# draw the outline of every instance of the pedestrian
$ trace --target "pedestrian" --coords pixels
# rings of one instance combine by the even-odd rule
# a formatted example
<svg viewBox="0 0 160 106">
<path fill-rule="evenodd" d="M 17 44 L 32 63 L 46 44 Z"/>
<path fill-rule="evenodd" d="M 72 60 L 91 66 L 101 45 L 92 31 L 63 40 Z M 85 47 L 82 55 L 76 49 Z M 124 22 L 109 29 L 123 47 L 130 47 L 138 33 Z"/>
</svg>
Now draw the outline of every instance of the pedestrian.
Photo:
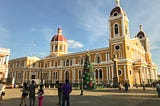
<svg viewBox="0 0 160 106">
<path fill-rule="evenodd" d="M 56 83 L 57 85 L 58 95 L 59 103 L 58 101 L 57 105 L 61 105 L 62 95 L 62 84 L 61 82 L 60 84 L 58 80 Z"/>
<path fill-rule="evenodd" d="M 145 85 L 143 81 L 142 88 L 143 86 L 143 91 L 145 91 Z"/>
<path fill-rule="evenodd" d="M 126 81 L 124 85 L 125 89 L 126 93 L 128 90 L 128 86 L 129 86 L 127 82 Z"/>
<path fill-rule="evenodd" d="M 38 93 L 38 106 L 42 106 L 43 102 L 43 96 L 44 94 L 43 85 L 40 85 L 40 90 L 39 88 L 37 95 Z"/>
<path fill-rule="evenodd" d="M 159 98 L 160 96 L 160 83 L 158 81 L 156 85 L 158 96 Z"/>
<path fill-rule="evenodd" d="M 25 106 L 27 106 L 26 99 L 26 98 L 28 95 L 28 86 L 26 82 L 24 82 L 23 85 L 22 92 L 21 101 L 19 106 L 21 106 L 24 100 Z"/>
<path fill-rule="evenodd" d="M 32 80 L 30 85 L 29 86 L 29 98 L 30 106 L 35 106 L 35 91 L 36 85 L 35 87 L 35 82 L 36 81 Z"/>
<path fill-rule="evenodd" d="M 67 102 L 67 106 L 70 106 L 70 94 L 72 91 L 72 87 L 69 83 L 69 80 L 65 80 L 65 82 L 62 86 L 62 106 L 65 106 L 65 100 Z"/>
<path fill-rule="evenodd" d="M 5 91 L 3 90 L 5 90 L 5 86 L 0 82 L 0 102 L 2 100 L 4 95 L 5 95 Z"/>
</svg>

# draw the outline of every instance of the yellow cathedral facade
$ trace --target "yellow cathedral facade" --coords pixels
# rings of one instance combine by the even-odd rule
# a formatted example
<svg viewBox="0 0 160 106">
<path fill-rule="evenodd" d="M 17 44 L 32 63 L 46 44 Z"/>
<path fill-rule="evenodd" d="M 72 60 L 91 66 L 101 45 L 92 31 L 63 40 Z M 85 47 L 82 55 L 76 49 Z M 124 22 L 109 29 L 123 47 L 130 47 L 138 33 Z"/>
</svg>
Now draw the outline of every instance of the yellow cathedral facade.
<svg viewBox="0 0 160 106">
<path fill-rule="evenodd" d="M 114 69 L 114 62 L 112 61 L 115 56 L 117 57 L 117 73 L 118 79 L 121 84 L 124 84 L 124 82 L 128 82 L 132 87 L 136 84 L 140 85 L 141 83 L 150 84 L 157 80 L 157 74 L 156 65 L 152 61 L 150 49 L 150 45 L 148 37 L 142 28 L 142 25 L 140 25 L 139 31 L 135 37 L 136 38 L 130 38 L 129 27 L 129 20 L 126 13 L 120 5 L 119 0 L 116 0 L 115 7 L 111 11 L 109 15 L 109 47 L 102 48 L 91 50 L 89 50 L 94 71 L 95 71 L 95 76 L 97 84 L 106 84 L 113 85 Z M 17 84 L 19 84 L 32 79 L 39 80 L 43 79 L 43 83 L 55 83 L 58 79 L 61 83 L 65 81 L 65 79 L 69 79 L 71 83 L 80 83 L 83 70 L 84 61 L 87 51 L 80 52 L 74 53 L 68 53 L 68 45 L 67 40 L 63 34 L 62 28 L 58 28 L 57 34 L 52 37 L 50 44 L 50 54 L 44 58 L 33 57 L 24 57 L 13 59 L 9 61 L 9 76 L 14 77 Z"/>
</svg>

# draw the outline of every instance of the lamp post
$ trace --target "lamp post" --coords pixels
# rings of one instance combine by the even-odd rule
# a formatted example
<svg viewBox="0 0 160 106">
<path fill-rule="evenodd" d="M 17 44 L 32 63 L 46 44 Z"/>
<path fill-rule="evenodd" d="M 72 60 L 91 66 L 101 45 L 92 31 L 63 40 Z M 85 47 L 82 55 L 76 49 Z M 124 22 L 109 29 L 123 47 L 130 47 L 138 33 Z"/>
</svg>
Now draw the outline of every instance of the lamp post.
<svg viewBox="0 0 160 106">
<path fill-rule="evenodd" d="M 81 76 L 81 94 L 79 94 L 83 96 L 83 73 Z"/>
</svg>

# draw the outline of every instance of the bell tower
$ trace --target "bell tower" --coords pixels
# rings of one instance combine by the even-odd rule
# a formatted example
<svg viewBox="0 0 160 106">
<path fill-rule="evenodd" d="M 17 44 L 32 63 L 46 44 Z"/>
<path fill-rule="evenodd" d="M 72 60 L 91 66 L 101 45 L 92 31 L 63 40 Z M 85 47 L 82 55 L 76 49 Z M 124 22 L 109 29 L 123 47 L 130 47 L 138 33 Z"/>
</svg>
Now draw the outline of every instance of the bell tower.
<svg viewBox="0 0 160 106">
<path fill-rule="evenodd" d="M 130 39 L 129 28 L 129 22 L 126 12 L 121 8 L 120 4 L 120 0 L 115 0 L 115 7 L 111 10 L 109 18 L 109 26 L 110 38 L 109 36 L 110 48 L 111 58 L 113 58 L 113 55 L 117 54 L 117 58 L 123 58 L 127 57 L 124 55 L 126 55 L 125 50 L 125 43 L 128 38 L 128 40 Z"/>
</svg>

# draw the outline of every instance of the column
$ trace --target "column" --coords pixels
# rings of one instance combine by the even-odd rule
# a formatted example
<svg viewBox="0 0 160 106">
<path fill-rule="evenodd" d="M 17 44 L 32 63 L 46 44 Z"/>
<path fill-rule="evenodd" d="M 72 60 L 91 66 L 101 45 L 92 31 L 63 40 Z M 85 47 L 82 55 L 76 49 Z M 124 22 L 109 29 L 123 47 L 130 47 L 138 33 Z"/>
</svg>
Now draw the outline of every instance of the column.
<svg viewBox="0 0 160 106">
<path fill-rule="evenodd" d="M 124 80 L 128 79 L 126 77 L 126 65 L 124 65 Z"/>
<path fill-rule="evenodd" d="M 60 70 L 59 75 L 59 80 L 61 83 L 62 79 L 62 70 Z"/>
</svg>

